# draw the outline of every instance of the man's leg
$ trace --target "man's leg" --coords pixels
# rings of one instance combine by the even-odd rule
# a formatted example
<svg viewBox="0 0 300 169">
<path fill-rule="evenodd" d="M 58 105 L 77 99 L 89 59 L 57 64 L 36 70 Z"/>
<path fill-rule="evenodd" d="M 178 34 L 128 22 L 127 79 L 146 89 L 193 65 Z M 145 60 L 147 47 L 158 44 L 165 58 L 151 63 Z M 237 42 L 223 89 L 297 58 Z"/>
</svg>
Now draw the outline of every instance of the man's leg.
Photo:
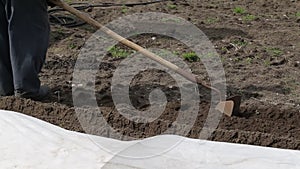
<svg viewBox="0 0 300 169">
<path fill-rule="evenodd" d="M 12 95 L 14 91 L 13 80 L 12 75 L 12 71 L 10 59 L 9 46 L 8 27 L 7 19 L 5 10 L 5 6 L 2 0 L 0 2 L 0 50 L 0 96 L 3 96 Z"/>
<path fill-rule="evenodd" d="M 39 95 L 40 89 L 40 81 L 38 75 L 41 70 L 42 66 L 44 62 L 48 46 L 49 36 L 49 25 L 48 18 L 47 5 L 46 0 L 6 0 L 7 10 L 6 9 L 7 14 L 10 18 L 8 23 L 9 25 L 10 51 L 11 60 L 13 73 L 14 87 L 17 92 L 22 94 L 25 97 L 29 97 Z"/>
</svg>

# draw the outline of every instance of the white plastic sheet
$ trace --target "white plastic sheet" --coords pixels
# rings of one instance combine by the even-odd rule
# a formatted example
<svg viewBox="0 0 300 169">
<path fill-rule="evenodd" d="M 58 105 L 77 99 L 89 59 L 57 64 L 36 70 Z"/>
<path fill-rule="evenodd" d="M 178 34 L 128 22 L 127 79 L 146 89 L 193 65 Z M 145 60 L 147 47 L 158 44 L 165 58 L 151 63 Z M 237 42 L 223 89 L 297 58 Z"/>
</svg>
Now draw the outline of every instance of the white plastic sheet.
<svg viewBox="0 0 300 169">
<path fill-rule="evenodd" d="M 0 169 L 98 169 L 102 168 L 131 169 L 135 168 L 150 169 L 168 168 L 173 169 L 203 168 L 208 169 L 251 169 L 255 168 L 260 169 L 300 169 L 300 151 L 286 150 L 234 144 L 214 142 L 191 139 L 175 136 L 159 136 L 143 140 L 126 142 L 68 131 L 34 118 L 14 112 L 4 111 L 0 111 Z M 173 144 L 174 142 L 178 143 L 168 149 L 167 145 Z M 146 154 L 153 155 L 147 157 Z"/>
</svg>

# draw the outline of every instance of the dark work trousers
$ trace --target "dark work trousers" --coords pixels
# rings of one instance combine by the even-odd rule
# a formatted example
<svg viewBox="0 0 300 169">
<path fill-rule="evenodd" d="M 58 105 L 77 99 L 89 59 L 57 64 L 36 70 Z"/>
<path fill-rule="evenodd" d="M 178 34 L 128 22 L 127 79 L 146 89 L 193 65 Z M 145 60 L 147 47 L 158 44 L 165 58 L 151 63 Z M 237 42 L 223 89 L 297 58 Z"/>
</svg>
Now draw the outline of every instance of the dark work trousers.
<svg viewBox="0 0 300 169">
<path fill-rule="evenodd" d="M 37 74 L 40 72 L 45 59 L 48 46 L 49 36 L 49 26 L 46 0 L 0 0 L 0 95 L 12 95 L 15 91 L 19 91 L 27 93 L 38 93 L 40 86 L 40 81 Z"/>
</svg>

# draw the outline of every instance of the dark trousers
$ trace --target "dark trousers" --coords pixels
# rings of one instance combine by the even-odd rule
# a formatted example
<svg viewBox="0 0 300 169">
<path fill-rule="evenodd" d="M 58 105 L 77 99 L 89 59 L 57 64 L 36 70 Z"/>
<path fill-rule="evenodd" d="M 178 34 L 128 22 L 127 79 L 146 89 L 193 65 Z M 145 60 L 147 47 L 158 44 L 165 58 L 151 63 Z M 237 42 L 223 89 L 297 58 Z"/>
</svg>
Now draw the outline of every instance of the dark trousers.
<svg viewBox="0 0 300 169">
<path fill-rule="evenodd" d="M 14 91 L 20 91 L 28 93 L 38 93 L 40 86 L 40 81 L 38 75 L 44 62 L 48 46 L 49 36 L 49 26 L 46 0 L 0 0 L 0 95 L 10 95 L 14 93 Z"/>
</svg>

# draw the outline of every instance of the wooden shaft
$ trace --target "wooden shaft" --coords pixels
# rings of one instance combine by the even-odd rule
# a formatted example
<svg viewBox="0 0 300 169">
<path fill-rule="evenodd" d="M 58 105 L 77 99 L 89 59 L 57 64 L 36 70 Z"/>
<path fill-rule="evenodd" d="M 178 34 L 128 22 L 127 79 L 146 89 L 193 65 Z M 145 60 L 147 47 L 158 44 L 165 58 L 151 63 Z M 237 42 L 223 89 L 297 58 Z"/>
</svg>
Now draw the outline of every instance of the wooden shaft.
<svg viewBox="0 0 300 169">
<path fill-rule="evenodd" d="M 144 48 L 139 45 L 138 45 L 133 42 L 128 40 L 116 33 L 111 30 L 94 19 L 88 16 L 87 14 L 83 13 L 71 6 L 61 0 L 50 0 L 52 3 L 62 8 L 81 19 L 89 24 L 94 26 L 98 28 L 102 31 L 110 36 L 114 39 L 127 46 L 143 54 L 153 60 L 174 71 L 189 80 L 195 83 L 199 83 L 205 87 L 206 87 L 216 92 L 221 96 L 221 94 L 219 90 L 203 83 L 193 74 L 186 71 L 185 71 L 174 64 L 166 60 Z"/>
</svg>

